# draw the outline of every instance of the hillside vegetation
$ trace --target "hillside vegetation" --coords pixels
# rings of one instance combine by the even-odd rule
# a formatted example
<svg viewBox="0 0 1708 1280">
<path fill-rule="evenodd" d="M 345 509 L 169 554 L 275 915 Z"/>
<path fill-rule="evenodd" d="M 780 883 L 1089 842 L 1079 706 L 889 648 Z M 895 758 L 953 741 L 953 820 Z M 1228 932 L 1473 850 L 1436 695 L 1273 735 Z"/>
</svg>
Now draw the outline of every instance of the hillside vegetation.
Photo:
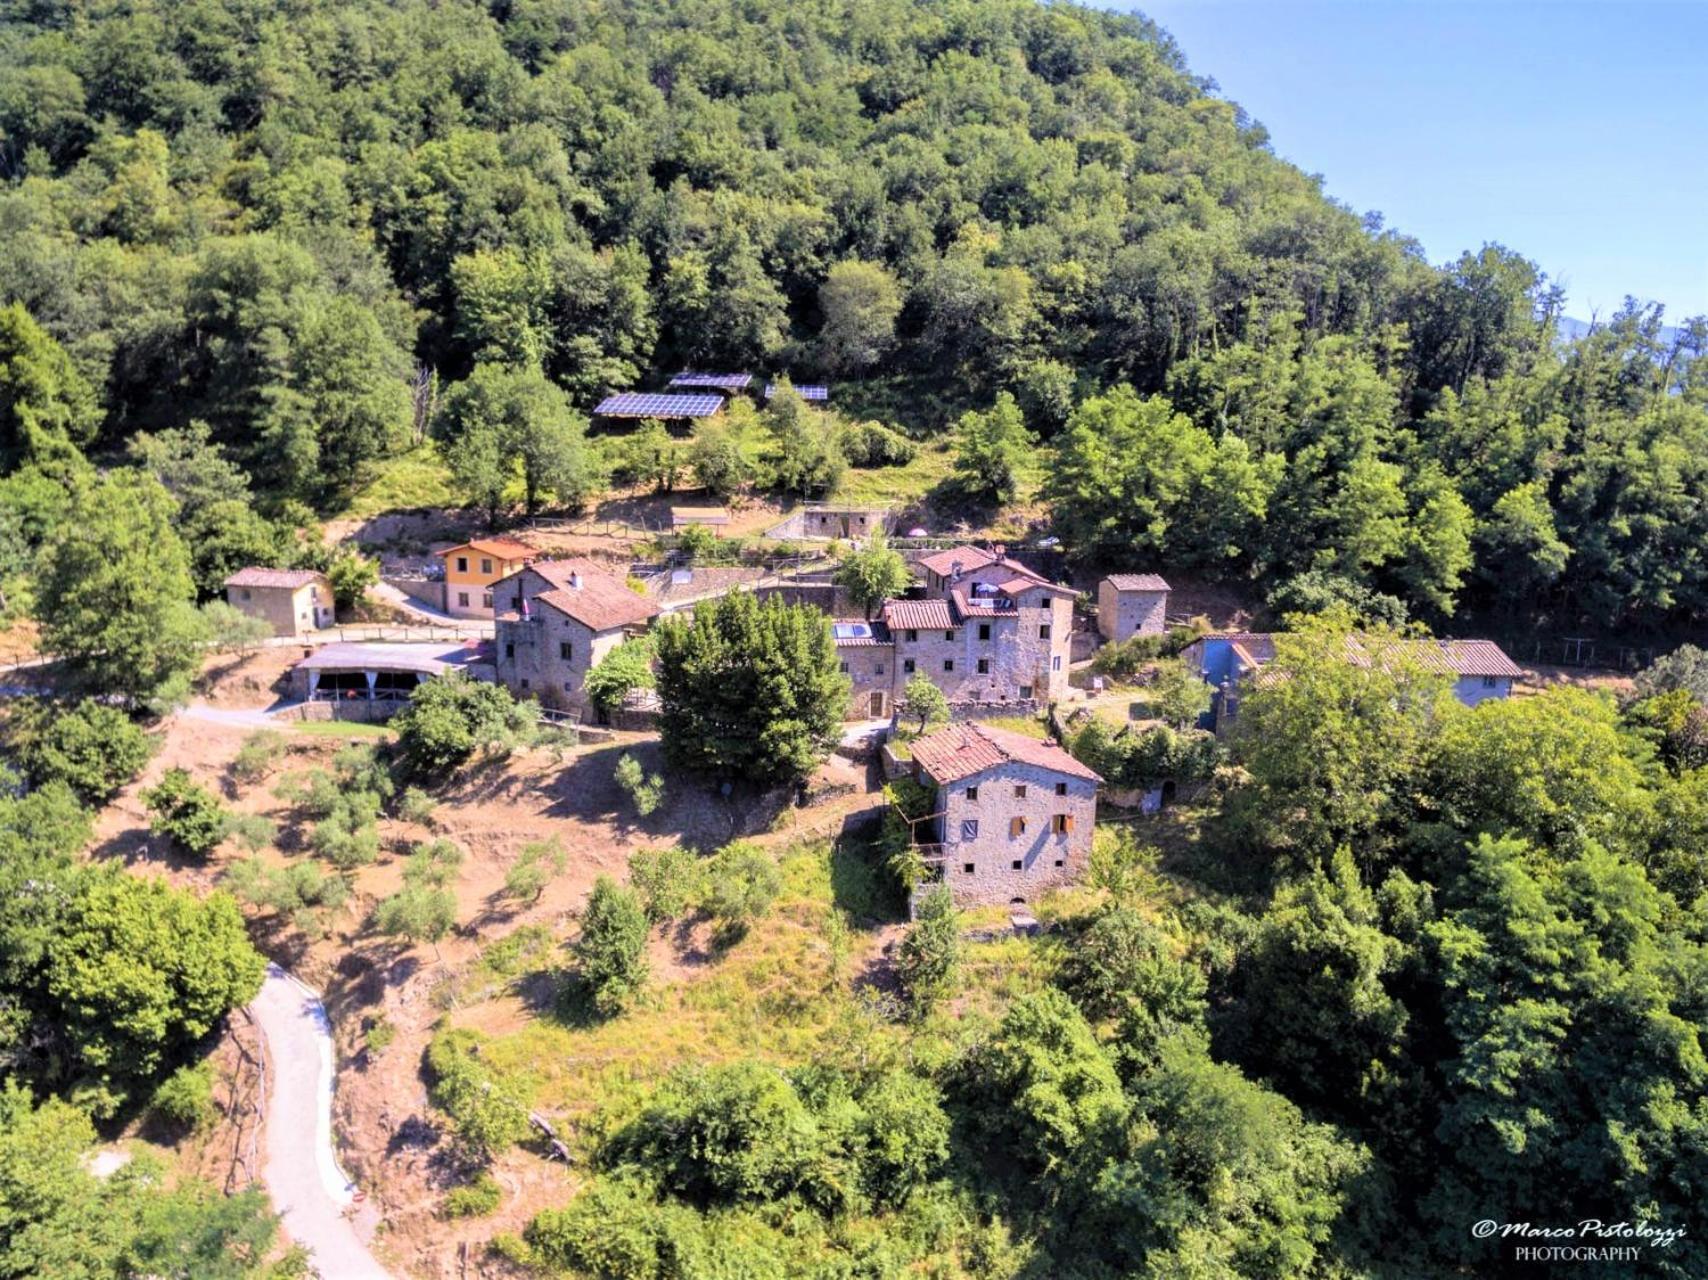
<svg viewBox="0 0 1708 1280">
<path fill-rule="evenodd" d="M 1259 582 L 1291 608 L 1339 598 L 1393 617 L 1399 604 L 1437 623 L 1467 603 L 1524 618 L 1663 626 L 1705 611 L 1701 323 L 1664 335 L 1657 312 L 1634 305 L 1573 345 L 1554 340 L 1558 296 L 1522 256 L 1491 246 L 1436 269 L 1406 237 L 1325 200 L 1316 182 L 1271 154 L 1264 131 L 1192 74 L 1172 41 L 1144 19 L 1024 0 L 872 0 L 757 6 L 714 0 L 524 0 L 514 3 L 11 3 L 0 45 L 0 248 L 8 262 L 0 321 L 0 460 L 63 475 L 80 450 L 110 458 L 158 432 L 181 454 L 213 448 L 246 470 L 268 526 L 226 507 L 185 530 L 240 557 L 289 558 L 302 503 L 335 508 L 374 463 L 438 431 L 464 501 L 583 502 L 609 471 L 669 486 L 675 474 L 580 440 L 582 413 L 608 388 L 649 384 L 686 363 L 833 378 L 845 409 L 927 435 L 1011 392 L 1032 438 L 1061 444 L 1043 489 L 1076 554 Z M 684 477 L 821 490 L 840 470 L 822 457 L 719 468 L 712 449 L 678 460 Z M 29 551 L 42 499 L 13 485 L 0 501 L 5 534 Z M 477 394 L 448 393 L 487 364 Z M 866 481 L 855 492 L 913 492 Z"/>
</svg>

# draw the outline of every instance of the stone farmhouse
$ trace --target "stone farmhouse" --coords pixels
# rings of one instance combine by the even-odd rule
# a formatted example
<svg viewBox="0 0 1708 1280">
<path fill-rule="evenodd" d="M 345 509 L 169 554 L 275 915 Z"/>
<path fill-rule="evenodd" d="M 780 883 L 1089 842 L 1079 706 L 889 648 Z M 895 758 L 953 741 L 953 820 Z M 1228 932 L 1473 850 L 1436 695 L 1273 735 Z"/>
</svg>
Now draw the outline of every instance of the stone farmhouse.
<svg viewBox="0 0 1708 1280">
<path fill-rule="evenodd" d="M 1182 659 L 1217 691 L 1203 728 L 1221 728 L 1236 718 L 1243 689 L 1275 658 L 1277 633 L 1230 632 L 1205 635 L 1183 650 Z M 1453 694 L 1460 703 L 1471 708 L 1486 700 L 1508 697 L 1523 672 L 1494 641 L 1483 639 L 1422 639 L 1404 642 L 1408 651 L 1424 668 L 1451 677 Z M 1368 665 L 1371 656 L 1355 636 L 1349 640 L 1347 657 L 1350 662 Z"/>
<path fill-rule="evenodd" d="M 517 539 L 499 536 L 470 541 L 435 553 L 444 563 L 444 611 L 457 617 L 490 618 L 495 615 L 493 587 L 496 582 L 513 574 L 542 554 L 538 549 Z"/>
<path fill-rule="evenodd" d="M 1123 642 L 1137 635 L 1160 635 L 1166 630 L 1165 617 L 1170 588 L 1164 579 L 1154 574 L 1117 574 L 1104 577 L 1098 587 L 1097 616 L 1099 634 L 1112 643 Z"/>
<path fill-rule="evenodd" d="M 268 622 L 277 636 L 299 636 L 307 632 L 331 626 L 334 620 L 334 596 L 327 576 L 316 571 L 247 567 L 227 578 L 224 584 L 227 601 L 241 612 Z"/>
<path fill-rule="evenodd" d="M 1082 876 L 1088 862 L 1094 829 L 1099 776 L 1058 745 L 983 724 L 968 722 L 953 725 L 915 740 L 911 745 L 915 780 L 936 790 L 931 816 L 915 823 L 914 838 L 928 866 L 938 868 L 957 905 L 1026 903 L 1045 890 Z"/>
<path fill-rule="evenodd" d="M 875 718 L 893 714 L 909 678 L 922 673 L 941 689 L 951 704 L 1043 703 L 1060 698 L 1067 689 L 1074 592 L 1007 557 L 1003 550 L 964 546 L 936 553 L 918 562 L 925 581 L 923 598 L 884 601 L 875 620 L 838 620 L 832 624 L 840 661 L 852 684 L 851 716 Z"/>
<path fill-rule="evenodd" d="M 628 636 L 639 632 L 660 610 L 656 602 L 631 590 L 626 580 L 585 559 L 535 561 L 493 585 L 496 606 L 495 665 L 498 682 L 520 696 L 535 696 L 546 708 L 584 710 L 589 706 L 583 688 L 586 673 Z"/>
</svg>

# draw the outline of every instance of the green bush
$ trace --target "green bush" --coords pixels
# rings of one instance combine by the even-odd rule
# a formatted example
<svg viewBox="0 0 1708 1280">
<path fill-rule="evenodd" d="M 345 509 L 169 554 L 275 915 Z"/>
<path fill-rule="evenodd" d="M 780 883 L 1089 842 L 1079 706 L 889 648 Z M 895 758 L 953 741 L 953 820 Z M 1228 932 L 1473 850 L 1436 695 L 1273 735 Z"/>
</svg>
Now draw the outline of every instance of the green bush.
<svg viewBox="0 0 1708 1280">
<path fill-rule="evenodd" d="M 632 754 L 624 753 L 620 758 L 614 770 L 614 778 L 618 785 L 629 797 L 638 815 L 642 817 L 650 816 L 661 804 L 664 791 L 664 779 L 658 774 L 646 775 L 639 761 Z"/>
<path fill-rule="evenodd" d="M 201 1129 L 212 1123 L 216 1114 L 213 1092 L 214 1082 L 211 1062 L 205 1061 L 178 1068 L 155 1089 L 150 1106 L 155 1113 L 172 1125 L 192 1131 Z"/>
<path fill-rule="evenodd" d="M 919 905 L 916 918 L 898 948 L 896 966 L 899 982 L 917 1012 L 927 1011 L 946 992 L 960 956 L 960 921 L 948 889 L 942 885 L 925 896 Z"/>
<path fill-rule="evenodd" d="M 763 849 L 749 842 L 739 841 L 727 846 L 710 860 L 706 868 L 707 890 L 703 904 L 708 912 L 728 930 L 738 934 L 769 911 L 782 891 L 783 883 L 781 873 L 774 859 Z"/>
<path fill-rule="evenodd" d="M 555 837 L 548 841 L 532 842 L 523 847 L 517 859 L 506 872 L 504 888 L 507 896 L 518 899 L 537 900 L 552 877 L 563 872 L 567 859 L 566 854 L 559 841 Z"/>
<path fill-rule="evenodd" d="M 519 703 L 506 688 L 453 674 L 428 681 L 414 689 L 409 704 L 392 720 L 403 761 L 416 774 L 427 777 L 445 775 L 479 751 L 500 752 L 531 742 L 539 719 L 539 705 L 531 699 Z"/>
<path fill-rule="evenodd" d="M 430 820 L 437 807 L 437 802 L 429 793 L 418 787 L 411 786 L 404 789 L 397 807 L 398 817 L 405 821 L 424 825 Z"/>
<path fill-rule="evenodd" d="M 607 1016 L 622 1012 L 630 1004 L 645 984 L 648 973 L 645 951 L 649 923 L 636 895 L 603 874 L 597 879 L 581 919 L 581 933 L 575 944 L 581 975 L 591 993 L 596 1008 Z"/>
<path fill-rule="evenodd" d="M 702 893 L 702 871 L 699 860 L 690 849 L 678 845 L 656 850 L 641 850 L 630 856 L 629 867 L 631 887 L 639 894 L 649 921 L 657 923 L 683 916 L 696 902 Z"/>
<path fill-rule="evenodd" d="M 451 1219 L 485 1216 L 495 1211 L 502 1201 L 502 1189 L 489 1172 L 483 1170 L 469 1183 L 452 1189 L 446 1196 L 443 1208 L 444 1216 Z"/>
<path fill-rule="evenodd" d="M 271 730 L 260 730 L 247 737 L 230 766 L 231 775 L 239 781 L 252 783 L 260 780 L 270 772 L 289 747 L 284 734 Z"/>
<path fill-rule="evenodd" d="M 187 770 L 173 767 L 164 774 L 159 784 L 142 792 L 142 798 L 151 818 L 151 832 L 172 841 L 192 856 L 204 859 L 227 835 L 227 812 L 216 796 L 194 782 Z"/>
<path fill-rule="evenodd" d="M 446 1113 L 460 1142 L 478 1159 L 489 1160 L 522 1140 L 531 1131 L 526 1093 L 517 1080 L 498 1075 L 479 1057 L 480 1037 L 474 1031 L 442 1029 L 432 1037 L 425 1057 L 430 1079 L 429 1095 L 432 1103 Z"/>
</svg>

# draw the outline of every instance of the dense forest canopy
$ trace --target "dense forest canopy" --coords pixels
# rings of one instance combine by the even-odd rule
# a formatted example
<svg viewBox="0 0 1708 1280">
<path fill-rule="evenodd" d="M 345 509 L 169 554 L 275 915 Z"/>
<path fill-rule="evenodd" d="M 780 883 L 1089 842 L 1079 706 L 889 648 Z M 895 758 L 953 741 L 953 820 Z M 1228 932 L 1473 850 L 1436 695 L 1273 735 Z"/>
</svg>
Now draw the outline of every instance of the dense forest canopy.
<svg viewBox="0 0 1708 1280">
<path fill-rule="evenodd" d="M 112 452 L 142 433 L 199 431 L 247 474 L 264 508 L 333 503 L 360 471 L 436 424 L 454 450 L 465 420 L 433 414 L 437 389 L 490 362 L 542 371 L 575 409 L 688 364 L 839 377 L 847 400 L 920 434 L 1010 391 L 1034 434 L 1064 441 L 1046 492 L 1082 555 L 1255 580 L 1289 599 L 1397 600 L 1437 623 L 1463 602 L 1575 622 L 1673 624 L 1707 613 L 1703 323 L 1663 331 L 1658 310 L 1634 304 L 1571 345 L 1556 338 L 1560 296 L 1531 262 L 1493 245 L 1433 268 L 1416 243 L 1342 207 L 1269 149 L 1265 131 L 1191 72 L 1171 39 L 1145 18 L 1023 0 L 826 0 L 784 5 L 626 0 L 53 3 L 8 3 L 0 50 L 0 300 L 23 305 L 0 315 L 0 459 L 55 468 L 79 450 Z M 1183 424 L 1159 463 L 1125 449 L 1094 458 L 1108 413 L 1075 414 L 1085 400 L 1128 388 Z M 471 501 L 526 446 L 463 449 Z M 590 493 L 591 475 L 577 453 L 559 498 L 574 505 Z M 1231 524 L 1208 535 L 1181 511 L 1213 509 Z"/>
</svg>

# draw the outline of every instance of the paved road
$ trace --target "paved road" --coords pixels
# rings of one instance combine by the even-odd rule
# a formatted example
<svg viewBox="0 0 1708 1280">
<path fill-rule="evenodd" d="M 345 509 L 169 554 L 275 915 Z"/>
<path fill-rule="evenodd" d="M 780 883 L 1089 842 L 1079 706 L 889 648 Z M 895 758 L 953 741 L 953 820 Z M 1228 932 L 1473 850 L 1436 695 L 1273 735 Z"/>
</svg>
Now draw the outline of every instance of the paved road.
<svg viewBox="0 0 1708 1280">
<path fill-rule="evenodd" d="M 267 1041 L 268 1086 L 263 1177 L 291 1240 L 307 1248 L 323 1280 L 390 1280 L 390 1274 L 374 1258 L 345 1214 L 355 1202 L 354 1187 L 338 1165 L 332 1141 L 331 1116 L 334 1058 L 329 1022 L 317 994 L 271 963 L 262 989 L 250 1007 Z"/>
</svg>

